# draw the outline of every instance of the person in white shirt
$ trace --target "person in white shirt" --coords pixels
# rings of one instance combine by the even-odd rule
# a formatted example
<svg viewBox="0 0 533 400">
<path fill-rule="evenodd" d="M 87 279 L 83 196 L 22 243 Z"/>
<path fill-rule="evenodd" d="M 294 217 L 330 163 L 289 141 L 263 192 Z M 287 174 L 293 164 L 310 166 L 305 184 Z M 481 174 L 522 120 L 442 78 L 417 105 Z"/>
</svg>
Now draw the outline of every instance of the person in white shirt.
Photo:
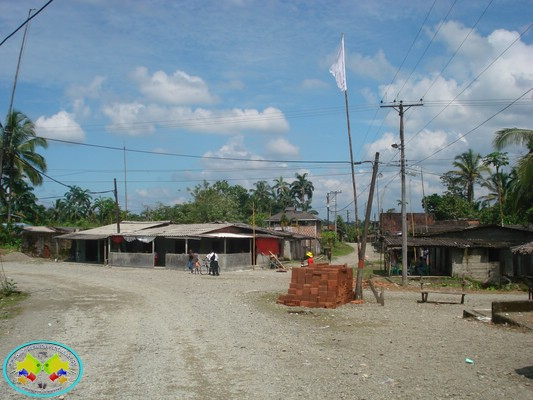
<svg viewBox="0 0 533 400">
<path fill-rule="evenodd" d="M 210 274 L 214 276 L 219 276 L 218 254 L 213 250 L 212 252 L 207 255 L 207 259 L 209 260 L 210 264 Z"/>
</svg>

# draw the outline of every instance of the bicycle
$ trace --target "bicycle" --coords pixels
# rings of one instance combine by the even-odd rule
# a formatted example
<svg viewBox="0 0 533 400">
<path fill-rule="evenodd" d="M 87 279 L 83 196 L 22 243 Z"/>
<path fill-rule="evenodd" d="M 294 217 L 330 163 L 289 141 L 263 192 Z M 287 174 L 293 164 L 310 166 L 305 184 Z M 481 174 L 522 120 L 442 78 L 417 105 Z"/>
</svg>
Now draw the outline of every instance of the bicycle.
<svg viewBox="0 0 533 400">
<path fill-rule="evenodd" d="M 209 260 L 205 259 L 203 263 L 199 267 L 199 271 L 201 275 L 209 275 L 210 273 L 210 264 Z"/>
</svg>

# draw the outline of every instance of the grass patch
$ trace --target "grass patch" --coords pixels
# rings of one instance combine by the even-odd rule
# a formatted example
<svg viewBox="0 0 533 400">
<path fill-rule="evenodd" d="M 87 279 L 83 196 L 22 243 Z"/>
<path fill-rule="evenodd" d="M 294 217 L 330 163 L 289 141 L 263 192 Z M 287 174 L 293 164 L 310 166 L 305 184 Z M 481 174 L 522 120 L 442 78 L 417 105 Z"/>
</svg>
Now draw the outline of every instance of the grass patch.
<svg viewBox="0 0 533 400">
<path fill-rule="evenodd" d="M 22 292 L 12 292 L 9 296 L 0 296 L 0 320 L 4 320 L 13 318 L 21 312 L 22 308 L 19 303 L 25 300 L 29 297 L 29 294 Z"/>
<path fill-rule="evenodd" d="M 352 253 L 354 251 L 353 247 L 352 247 L 346 243 L 342 242 L 340 242 L 335 245 L 332 250 L 332 256 L 334 257 L 345 256 Z"/>
</svg>

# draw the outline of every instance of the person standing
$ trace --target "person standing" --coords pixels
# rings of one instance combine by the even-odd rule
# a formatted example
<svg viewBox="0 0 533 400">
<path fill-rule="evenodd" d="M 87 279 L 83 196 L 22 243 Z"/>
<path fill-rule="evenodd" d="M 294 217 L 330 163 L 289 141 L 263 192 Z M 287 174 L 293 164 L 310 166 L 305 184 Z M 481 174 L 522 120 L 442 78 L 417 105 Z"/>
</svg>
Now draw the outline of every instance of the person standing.
<svg viewBox="0 0 533 400">
<path fill-rule="evenodd" d="M 210 273 L 214 276 L 219 276 L 219 271 L 218 254 L 213 250 L 207 257 L 210 263 Z"/>
<path fill-rule="evenodd" d="M 194 254 L 192 249 L 189 249 L 188 256 L 188 261 L 187 266 L 191 274 L 192 272 L 193 274 L 194 260 Z"/>
<path fill-rule="evenodd" d="M 310 251 L 306 253 L 307 263 L 308 266 L 310 266 L 314 264 L 314 260 L 312 252 L 310 252 Z"/>
</svg>

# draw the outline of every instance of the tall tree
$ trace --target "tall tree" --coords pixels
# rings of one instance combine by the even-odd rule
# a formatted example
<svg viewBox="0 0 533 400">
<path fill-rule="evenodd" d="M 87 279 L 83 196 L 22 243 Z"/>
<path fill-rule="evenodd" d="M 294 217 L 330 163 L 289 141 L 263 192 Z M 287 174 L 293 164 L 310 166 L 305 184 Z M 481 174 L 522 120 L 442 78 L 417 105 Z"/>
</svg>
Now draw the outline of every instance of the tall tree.
<svg viewBox="0 0 533 400">
<path fill-rule="evenodd" d="M 283 175 L 278 178 L 274 179 L 274 184 L 272 188 L 276 197 L 276 205 L 277 211 L 282 211 L 294 204 L 293 203 L 293 199 L 291 195 L 291 188 L 289 183 L 283 179 Z"/>
<path fill-rule="evenodd" d="M 314 188 L 313 183 L 307 179 L 307 173 L 300 174 L 296 172 L 295 176 L 296 180 L 292 182 L 291 186 L 291 192 L 293 196 L 298 202 L 302 210 L 306 211 L 310 208 L 310 204 L 312 199 Z"/>
<path fill-rule="evenodd" d="M 214 185 L 210 185 L 206 180 L 202 184 L 198 184 L 192 189 L 188 189 L 193 199 L 190 212 L 192 221 L 196 223 L 205 223 L 219 221 L 241 222 L 245 220 L 242 209 L 240 209 L 238 200 L 234 194 L 231 188 L 226 181 L 217 181 Z"/>
<path fill-rule="evenodd" d="M 18 111 L 13 111 L 7 118 L 6 124 L 1 133 L 1 141 L 3 148 L 2 168 L 3 172 L 2 182 L 3 196 L 7 204 L 7 219 L 9 220 L 11 216 L 11 200 L 12 190 L 15 185 L 15 180 L 27 179 L 33 186 L 42 184 L 42 177 L 41 172 L 46 172 L 47 167 L 46 162 L 43 156 L 37 153 L 37 147 L 47 148 L 47 140 L 36 135 L 34 123 L 25 115 Z"/>
<path fill-rule="evenodd" d="M 474 184 L 482 182 L 482 173 L 489 170 L 482 162 L 482 156 L 478 153 L 474 153 L 472 149 L 469 149 L 468 151 L 456 156 L 452 164 L 456 169 L 452 173 L 458 181 L 456 182 L 463 187 L 465 196 L 467 200 L 472 205 L 474 201 Z"/>
<path fill-rule="evenodd" d="M 65 195 L 65 206 L 64 211 L 66 220 L 73 223 L 77 224 L 85 220 L 85 221 L 91 217 L 92 209 L 92 198 L 88 189 L 83 189 L 77 186 L 72 186 L 69 191 Z"/>
<path fill-rule="evenodd" d="M 483 164 L 486 166 L 494 166 L 496 172 L 491 177 L 492 181 L 496 184 L 497 194 L 498 201 L 500 214 L 500 222 L 503 227 L 504 222 L 503 205 L 503 174 L 500 170 L 502 167 L 508 165 L 509 161 L 507 154 L 508 153 L 494 152 L 489 154 L 483 158 Z M 507 174 L 506 179 L 509 178 Z"/>
<path fill-rule="evenodd" d="M 515 195 L 515 208 L 518 212 L 531 214 L 533 199 L 533 192 L 531 188 L 533 185 L 533 130 L 528 129 L 510 128 L 506 128 L 496 132 L 493 142 L 495 149 L 500 150 L 508 146 L 515 145 L 526 147 L 527 153 L 518 160 L 515 166 L 517 174 L 517 179 Z"/>
<path fill-rule="evenodd" d="M 270 210 L 272 201 L 272 190 L 269 184 L 263 180 L 254 183 L 255 189 L 250 189 L 250 193 L 256 209 L 259 212 L 267 212 Z"/>
<path fill-rule="evenodd" d="M 116 205 L 115 200 L 109 197 L 98 197 L 93 201 L 92 207 L 95 219 L 99 224 L 103 225 L 110 224 L 114 222 L 116 217 Z"/>
</svg>

